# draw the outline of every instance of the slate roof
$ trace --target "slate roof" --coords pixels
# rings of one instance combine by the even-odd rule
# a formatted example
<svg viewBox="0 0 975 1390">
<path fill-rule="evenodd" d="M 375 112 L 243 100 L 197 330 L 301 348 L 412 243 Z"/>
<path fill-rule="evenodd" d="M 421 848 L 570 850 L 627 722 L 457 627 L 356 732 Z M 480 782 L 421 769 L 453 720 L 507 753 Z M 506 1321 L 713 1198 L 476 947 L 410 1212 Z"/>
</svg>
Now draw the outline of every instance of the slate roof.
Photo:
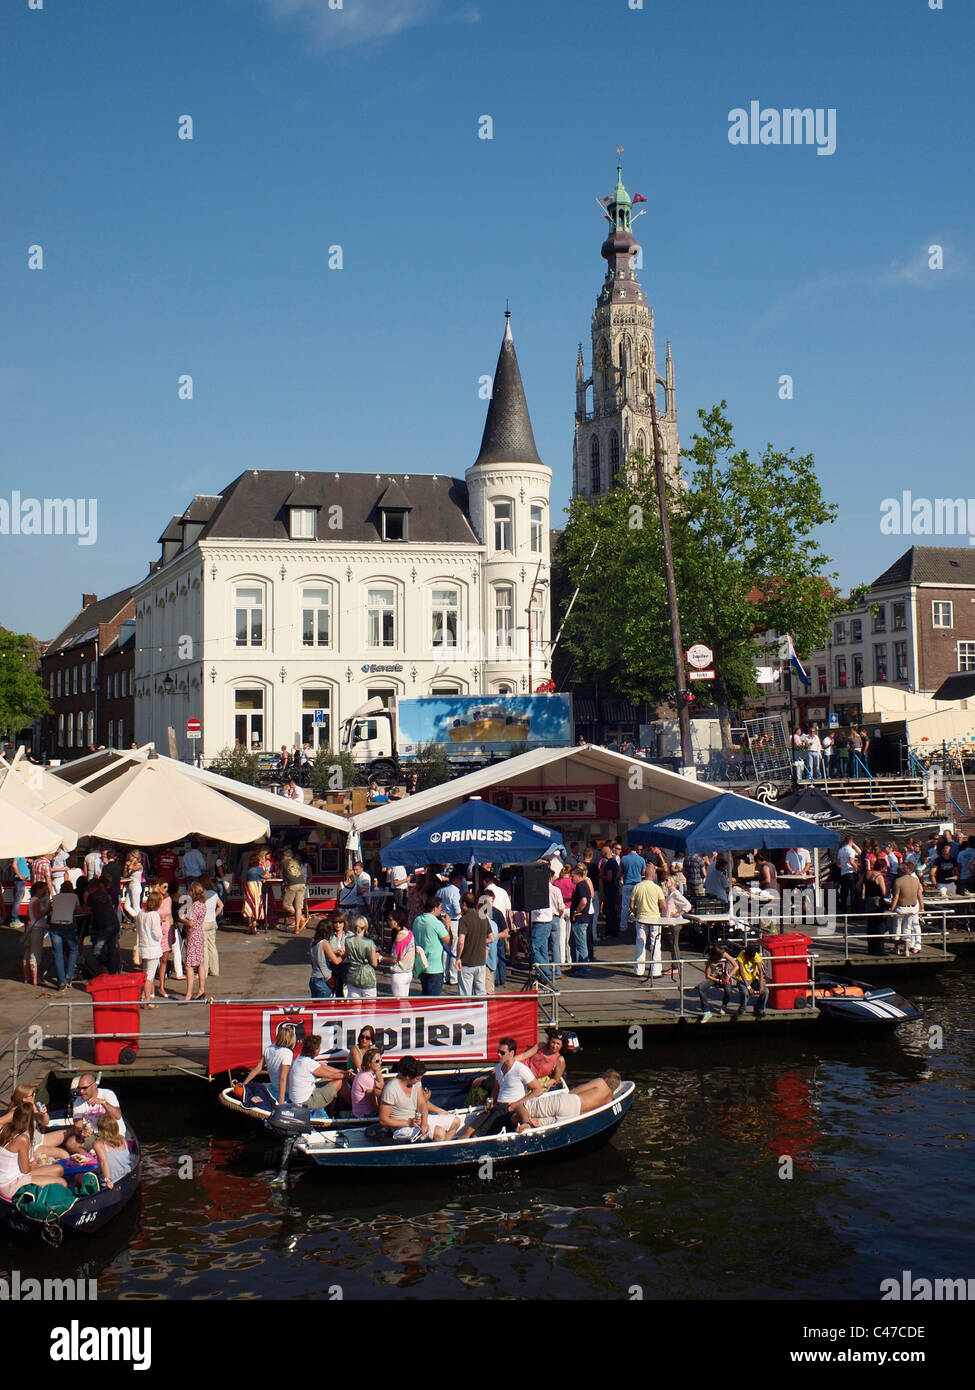
<svg viewBox="0 0 975 1390">
<path fill-rule="evenodd" d="M 510 319 L 506 326 L 494 378 L 493 388 L 479 453 L 474 464 L 519 463 L 541 464 L 534 438 L 524 390 L 510 329 Z"/>
<path fill-rule="evenodd" d="M 381 538 L 380 503 L 410 510 L 408 543 L 479 544 L 469 518 L 468 487 L 463 480 L 443 476 L 305 472 L 299 486 L 293 470 L 249 470 L 232 481 L 220 495 L 198 539 L 290 541 L 289 507 L 299 497 L 301 506 L 318 508 L 318 540 L 376 544 Z M 342 507 L 342 528 L 329 528 L 330 507 Z"/>
<path fill-rule="evenodd" d="M 81 639 L 96 632 L 99 624 L 110 623 L 132 602 L 132 588 L 127 588 L 91 604 L 79 611 L 65 627 L 45 648 L 45 654 L 53 653 L 73 645 Z"/>
<path fill-rule="evenodd" d="M 946 585 L 975 585 L 975 548 L 923 546 L 912 546 L 872 583 L 871 589 L 900 585 L 928 583 Z"/>
</svg>

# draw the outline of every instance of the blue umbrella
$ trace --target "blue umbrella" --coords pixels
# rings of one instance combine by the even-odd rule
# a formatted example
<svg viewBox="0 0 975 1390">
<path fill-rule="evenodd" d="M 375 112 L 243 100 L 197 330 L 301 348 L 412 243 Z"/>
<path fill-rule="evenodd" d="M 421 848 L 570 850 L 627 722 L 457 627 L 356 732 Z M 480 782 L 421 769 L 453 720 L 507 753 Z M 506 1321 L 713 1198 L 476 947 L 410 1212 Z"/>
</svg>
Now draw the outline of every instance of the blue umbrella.
<svg viewBox="0 0 975 1390">
<path fill-rule="evenodd" d="M 734 850 L 791 848 L 801 846 L 807 848 L 836 848 L 841 837 L 835 832 L 801 817 L 732 793 L 726 793 L 630 830 L 627 837 L 630 844 L 652 844 L 693 853 L 702 850 Z"/>
<path fill-rule="evenodd" d="M 380 851 L 383 866 L 415 867 L 432 863 L 465 862 L 471 859 L 506 864 L 532 862 L 562 843 L 561 837 L 549 828 L 475 797 L 393 840 Z"/>
</svg>

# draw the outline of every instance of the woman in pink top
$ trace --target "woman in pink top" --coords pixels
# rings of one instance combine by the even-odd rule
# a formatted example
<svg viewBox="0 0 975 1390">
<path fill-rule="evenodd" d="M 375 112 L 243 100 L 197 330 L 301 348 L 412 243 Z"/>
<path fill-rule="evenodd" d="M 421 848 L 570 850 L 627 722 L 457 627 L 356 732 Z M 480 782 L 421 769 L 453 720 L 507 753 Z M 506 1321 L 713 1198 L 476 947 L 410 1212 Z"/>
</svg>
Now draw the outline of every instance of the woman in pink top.
<svg viewBox="0 0 975 1390">
<path fill-rule="evenodd" d="M 554 881 L 554 886 L 561 894 L 566 908 L 570 908 L 574 885 L 571 876 L 567 870 L 563 869 L 562 875 Z"/>
<path fill-rule="evenodd" d="M 168 997 L 165 985 L 169 960 L 173 945 L 175 927 L 173 919 L 173 906 L 168 883 L 160 878 L 153 885 L 153 891 L 160 895 L 160 901 L 157 910 L 160 918 L 161 934 L 161 953 L 158 977 L 158 992 L 163 998 Z"/>
<path fill-rule="evenodd" d="M 352 1081 L 351 1094 L 353 1116 L 370 1120 L 378 1115 L 378 1103 L 385 1083 L 382 1074 L 382 1054 L 378 1048 L 373 1047 L 368 1049 L 362 1058 L 362 1064 Z"/>
</svg>

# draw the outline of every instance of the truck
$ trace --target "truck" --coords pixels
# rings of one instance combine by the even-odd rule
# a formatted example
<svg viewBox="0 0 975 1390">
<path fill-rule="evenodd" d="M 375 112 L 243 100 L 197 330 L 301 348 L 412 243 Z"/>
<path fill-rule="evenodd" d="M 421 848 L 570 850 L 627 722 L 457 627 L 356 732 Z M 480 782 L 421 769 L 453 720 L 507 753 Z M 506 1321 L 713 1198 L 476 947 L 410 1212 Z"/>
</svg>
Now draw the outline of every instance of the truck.
<svg viewBox="0 0 975 1390">
<path fill-rule="evenodd" d="M 400 780 L 424 747 L 431 745 L 443 747 L 457 776 L 533 748 L 571 746 L 573 739 L 572 697 L 567 694 L 550 693 L 530 695 L 437 695 L 416 699 L 392 700 L 389 705 L 375 697 L 353 712 L 340 726 L 339 751 L 348 752 L 365 776 L 383 783 Z"/>
</svg>

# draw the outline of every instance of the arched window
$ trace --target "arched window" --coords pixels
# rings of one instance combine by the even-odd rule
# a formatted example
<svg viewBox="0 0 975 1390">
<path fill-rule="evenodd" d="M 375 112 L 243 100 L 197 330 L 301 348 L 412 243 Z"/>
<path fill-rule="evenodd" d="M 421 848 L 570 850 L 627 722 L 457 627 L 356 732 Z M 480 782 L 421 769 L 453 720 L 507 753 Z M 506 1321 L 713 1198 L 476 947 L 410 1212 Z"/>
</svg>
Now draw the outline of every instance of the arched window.
<svg viewBox="0 0 975 1390">
<path fill-rule="evenodd" d="M 642 430 L 637 434 L 637 446 L 636 453 L 643 457 L 647 457 L 646 442 L 646 438 Z"/>
<path fill-rule="evenodd" d="M 620 457 L 619 438 L 617 433 L 614 429 L 610 434 L 609 451 L 610 477 L 611 486 L 617 486 L 619 480 L 620 464 Z"/>
<path fill-rule="evenodd" d="M 590 487 L 590 493 L 593 497 L 600 493 L 601 487 L 600 453 L 598 437 L 594 435 L 591 441 L 590 452 L 590 466 L 591 470 Z"/>
</svg>

